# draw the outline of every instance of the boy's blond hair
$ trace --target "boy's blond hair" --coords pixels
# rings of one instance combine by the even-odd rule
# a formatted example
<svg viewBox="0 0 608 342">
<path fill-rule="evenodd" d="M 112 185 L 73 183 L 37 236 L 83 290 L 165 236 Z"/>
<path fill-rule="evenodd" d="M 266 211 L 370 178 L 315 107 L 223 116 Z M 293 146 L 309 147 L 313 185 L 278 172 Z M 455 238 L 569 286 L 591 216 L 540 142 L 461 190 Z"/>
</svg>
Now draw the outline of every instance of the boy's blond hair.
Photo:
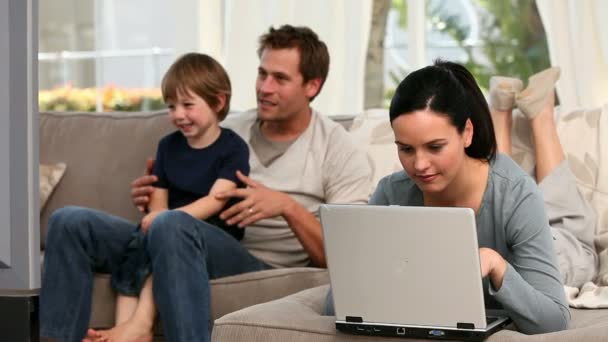
<svg viewBox="0 0 608 342">
<path fill-rule="evenodd" d="M 177 102 L 178 94 L 182 95 L 191 92 L 204 99 L 211 108 L 217 112 L 218 121 L 222 121 L 226 116 L 230 108 L 231 88 L 230 80 L 224 68 L 214 59 L 206 54 L 196 53 L 187 53 L 174 62 L 164 76 L 161 85 L 163 99 L 166 103 L 170 101 Z M 219 96 L 225 95 L 225 103 L 223 108 L 217 108 L 220 103 Z"/>
</svg>

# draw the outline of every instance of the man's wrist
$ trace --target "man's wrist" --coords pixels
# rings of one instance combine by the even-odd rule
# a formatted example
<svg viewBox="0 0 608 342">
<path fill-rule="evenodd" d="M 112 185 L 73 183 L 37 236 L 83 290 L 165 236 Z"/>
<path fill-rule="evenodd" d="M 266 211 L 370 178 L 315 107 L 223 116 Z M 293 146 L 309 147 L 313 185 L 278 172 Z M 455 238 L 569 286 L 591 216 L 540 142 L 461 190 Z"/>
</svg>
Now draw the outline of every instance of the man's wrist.
<svg viewBox="0 0 608 342">
<path fill-rule="evenodd" d="M 297 208 L 299 204 L 290 196 L 284 193 L 282 194 L 284 195 L 283 202 L 284 204 L 281 215 L 282 216 L 287 220 L 295 215 Z"/>
</svg>

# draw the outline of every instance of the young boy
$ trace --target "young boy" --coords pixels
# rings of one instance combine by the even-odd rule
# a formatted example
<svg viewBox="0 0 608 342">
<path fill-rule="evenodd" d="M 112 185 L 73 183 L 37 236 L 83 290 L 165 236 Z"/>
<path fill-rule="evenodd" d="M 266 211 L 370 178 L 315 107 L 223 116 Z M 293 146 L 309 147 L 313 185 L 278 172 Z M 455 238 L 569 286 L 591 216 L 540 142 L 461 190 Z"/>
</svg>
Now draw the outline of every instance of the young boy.
<svg viewBox="0 0 608 342">
<path fill-rule="evenodd" d="M 155 185 L 156 189 L 150 199 L 149 212 L 141 221 L 141 229 L 136 233 L 118 270 L 112 274 L 112 284 L 117 293 L 116 326 L 110 330 L 98 332 L 90 329 L 86 340 L 152 341 L 152 327 L 141 324 L 142 318 L 155 312 L 151 278 L 145 245 L 145 235 L 153 225 L 154 220 L 166 210 L 178 210 L 217 226 L 239 240 L 243 237 L 243 228 L 227 226 L 218 216 L 222 209 L 234 203 L 214 198 L 214 194 L 244 186 L 236 175 L 236 170 L 244 174 L 249 174 L 249 154 L 247 144 L 232 130 L 220 127 L 219 123 L 228 114 L 231 91 L 228 75 L 219 63 L 207 55 L 190 52 L 178 59 L 165 74 L 162 83 L 163 100 L 168 104 L 170 119 L 178 130 L 164 137 L 159 141 L 153 172 L 159 179 Z"/>
</svg>

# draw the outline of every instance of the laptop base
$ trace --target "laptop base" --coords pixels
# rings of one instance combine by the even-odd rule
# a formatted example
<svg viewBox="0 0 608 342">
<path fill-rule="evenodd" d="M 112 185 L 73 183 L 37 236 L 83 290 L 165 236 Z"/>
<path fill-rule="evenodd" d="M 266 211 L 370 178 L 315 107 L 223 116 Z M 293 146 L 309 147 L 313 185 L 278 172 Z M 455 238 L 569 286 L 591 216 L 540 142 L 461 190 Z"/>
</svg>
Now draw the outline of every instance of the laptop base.
<svg viewBox="0 0 608 342">
<path fill-rule="evenodd" d="M 344 333 L 357 335 L 378 336 L 392 337 L 413 338 L 436 339 L 461 340 L 468 341 L 481 341 L 503 328 L 510 323 L 510 319 L 506 319 L 498 323 L 490 326 L 487 330 L 477 329 L 445 329 L 429 327 L 411 327 L 391 325 L 385 325 L 369 323 L 336 322 L 336 329 Z"/>
</svg>

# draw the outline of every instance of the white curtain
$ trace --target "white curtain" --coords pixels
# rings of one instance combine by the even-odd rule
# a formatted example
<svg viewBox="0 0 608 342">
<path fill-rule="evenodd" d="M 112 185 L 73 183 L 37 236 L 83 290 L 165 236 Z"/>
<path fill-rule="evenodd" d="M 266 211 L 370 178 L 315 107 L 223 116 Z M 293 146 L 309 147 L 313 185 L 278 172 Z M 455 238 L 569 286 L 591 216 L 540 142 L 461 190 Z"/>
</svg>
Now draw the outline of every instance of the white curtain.
<svg viewBox="0 0 608 342">
<path fill-rule="evenodd" d="M 608 31 L 608 23 L 605 18 L 608 13 L 605 0 L 536 0 L 547 36 L 551 61 L 552 65 L 561 67 L 562 71 L 561 77 L 557 84 L 557 89 L 561 102 L 562 110 L 569 111 L 576 108 L 589 108 L 598 107 L 608 102 L 608 45 L 606 35 Z"/>
<path fill-rule="evenodd" d="M 259 36 L 268 31 L 270 26 L 277 27 L 283 24 L 311 27 L 328 46 L 331 60 L 328 78 L 320 95 L 313 101 L 312 106 L 323 113 L 328 115 L 360 113 L 363 109 L 363 88 L 365 58 L 371 18 L 372 0 L 224 0 L 201 0 L 200 13 L 200 50 L 209 53 L 220 60 L 226 68 L 231 78 L 233 88 L 232 109 L 243 110 L 254 108 L 256 104 L 255 93 L 255 84 L 258 62 L 257 49 Z"/>
</svg>

